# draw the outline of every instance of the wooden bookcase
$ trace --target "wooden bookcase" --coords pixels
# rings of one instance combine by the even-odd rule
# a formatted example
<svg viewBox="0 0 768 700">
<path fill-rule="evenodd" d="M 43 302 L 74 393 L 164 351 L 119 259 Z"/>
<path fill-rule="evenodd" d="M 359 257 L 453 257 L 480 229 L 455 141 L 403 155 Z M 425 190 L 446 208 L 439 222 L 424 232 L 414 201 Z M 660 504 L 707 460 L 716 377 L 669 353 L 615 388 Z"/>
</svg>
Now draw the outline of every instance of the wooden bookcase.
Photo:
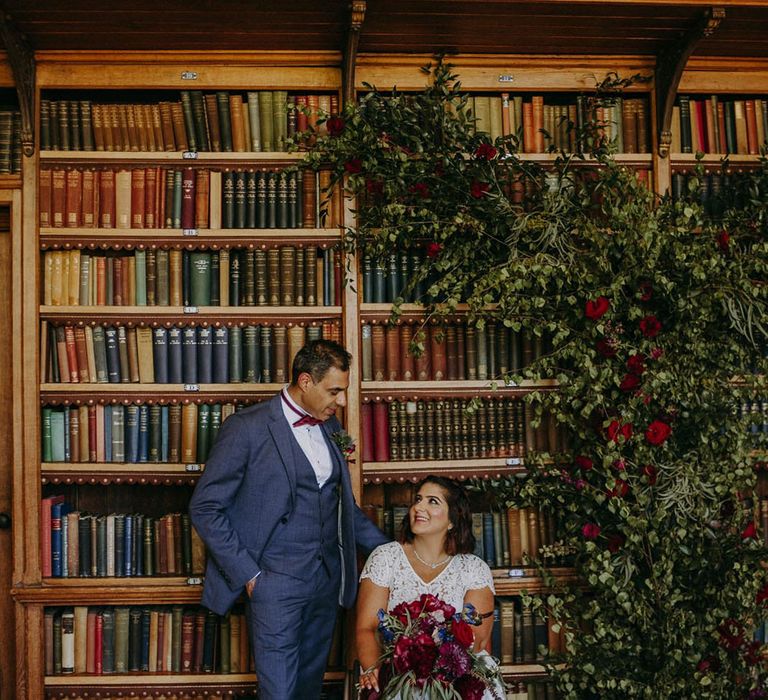
<svg viewBox="0 0 768 700">
<path fill-rule="evenodd" d="M 180 229 L 130 229 L 40 228 L 38 190 L 40 168 L 180 166 L 188 162 L 216 167 L 291 163 L 296 158 L 284 153 L 200 153 L 195 161 L 185 161 L 180 153 L 37 152 L 23 161 L 23 177 L 0 178 L 0 196 L 12 206 L 15 227 L 13 323 L 14 451 L 14 598 L 16 609 L 16 651 L 20 670 L 17 687 L 20 699 L 54 697 L 175 693 L 184 698 L 203 691 L 213 696 L 248 692 L 253 686 L 253 675 L 130 674 L 45 676 L 44 608 L 84 605 L 195 605 L 200 599 L 201 583 L 194 577 L 56 579 L 42 576 L 40 514 L 41 496 L 61 488 L 72 494 L 83 488 L 125 492 L 133 487 L 153 488 L 153 502 L 161 503 L 165 493 L 184 493 L 197 479 L 184 463 L 123 465 L 103 462 L 42 462 L 41 405 L 97 402 L 255 400 L 275 393 L 279 384 L 200 385 L 192 394 L 181 384 L 57 384 L 41 381 L 40 322 L 182 324 L 190 319 L 182 307 L 49 307 L 41 304 L 43 250 L 52 249 L 139 248 L 153 245 L 189 249 L 199 246 L 270 246 L 289 241 L 328 246 L 340 240 L 340 229 L 250 230 L 210 229 L 190 239 Z M 342 57 L 336 53 L 230 52 L 106 53 L 49 51 L 36 54 L 36 105 L 45 94 L 154 91 L 282 89 L 340 93 Z M 490 380 L 440 381 L 363 381 L 360 360 L 362 324 L 385 322 L 390 306 L 361 300 L 353 287 L 347 286 L 334 307 L 236 307 L 200 309 L 198 317 L 214 323 L 310 323 L 330 317 L 340 323 L 344 342 L 354 357 L 346 421 L 351 436 L 361 444 L 361 403 L 373 401 L 515 397 L 542 386 L 493 387 Z M 462 56 L 453 61 L 466 90 L 484 94 L 507 92 L 534 94 L 589 93 L 606 73 L 654 75 L 654 62 L 646 58 L 573 56 Z M 437 472 L 460 478 L 493 477 L 525 468 L 522 459 L 503 456 L 442 460 L 363 461 L 361 448 L 350 468 L 358 502 L 384 505 L 390 491 L 404 498 L 423 475 Z M 680 85 L 680 93 L 768 94 L 768 64 L 745 60 L 707 60 L 691 60 Z M 425 80 L 417 69 L 429 61 L 426 55 L 361 55 L 356 60 L 355 89 L 364 90 L 364 83 L 407 90 L 422 89 Z M 671 159 L 658 156 L 657 88 L 652 81 L 635 88 L 648 102 L 650 153 L 618 156 L 627 166 L 650 170 L 652 188 L 661 195 L 669 189 L 675 169 L 690 167 L 692 157 L 672 153 Z M 495 569 L 494 574 L 498 596 L 515 596 L 543 591 L 542 581 L 526 569 Z M 505 666 L 505 672 L 514 679 L 544 676 L 542 665 Z M 0 86 L 13 84 L 9 70 L 0 62 Z M 354 225 L 353 203 L 345 201 L 345 224 Z M 346 672 L 329 670 L 327 681 L 345 682 Z M 555 570 L 556 580 L 573 580 L 572 571 Z M 529 159 L 547 163 L 548 155 L 528 154 Z M 757 159 L 753 156 L 732 160 L 746 166 Z M 351 269 L 362 275 L 360 261 L 350 260 Z M 406 311 L 417 318 L 421 311 L 415 306 Z M 707 155 L 714 166 L 720 159 Z"/>
</svg>

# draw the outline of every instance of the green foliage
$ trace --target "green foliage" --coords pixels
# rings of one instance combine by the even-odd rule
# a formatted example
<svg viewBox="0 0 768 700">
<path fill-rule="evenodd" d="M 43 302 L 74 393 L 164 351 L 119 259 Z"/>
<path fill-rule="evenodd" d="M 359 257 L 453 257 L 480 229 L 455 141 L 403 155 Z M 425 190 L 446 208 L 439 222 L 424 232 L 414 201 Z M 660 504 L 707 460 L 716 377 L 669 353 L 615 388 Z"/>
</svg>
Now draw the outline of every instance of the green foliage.
<svg viewBox="0 0 768 700">
<path fill-rule="evenodd" d="M 560 524 L 558 550 L 570 553 L 582 583 L 570 586 L 553 583 L 552 593 L 528 599 L 564 626 L 569 649 L 563 658 L 550 659 L 559 690 L 567 698 L 759 698 L 765 679 L 750 632 L 765 617 L 761 595 L 768 580 L 760 563 L 766 552 L 752 530 L 756 481 L 754 450 L 766 448 L 751 432 L 743 407 L 765 400 L 768 254 L 768 161 L 730 184 L 708 218 L 698 200 L 699 182 L 694 178 L 681 199 L 656 198 L 630 169 L 615 161 L 597 123 L 587 123 L 578 133 L 576 155 L 559 154 L 547 170 L 519 158 L 517 135 L 491 142 L 475 130 L 466 95 L 447 64 L 437 61 L 431 87 L 416 95 L 370 93 L 345 111 L 332 134 L 319 140 L 307 162 L 330 167 L 357 203 L 357 226 L 346 233 L 347 249 L 372 255 L 426 247 L 430 255 L 409 282 L 427 281 L 426 312 L 436 318 L 467 302 L 472 322 L 494 321 L 542 336 L 549 351 L 515 380 L 557 378 L 558 391 L 529 394 L 538 418 L 551 412 L 570 439 L 567 453 L 529 455 L 527 475 L 485 485 L 506 504 L 535 504 L 553 509 Z M 601 85 L 610 92 L 627 85 L 615 76 Z"/>
</svg>

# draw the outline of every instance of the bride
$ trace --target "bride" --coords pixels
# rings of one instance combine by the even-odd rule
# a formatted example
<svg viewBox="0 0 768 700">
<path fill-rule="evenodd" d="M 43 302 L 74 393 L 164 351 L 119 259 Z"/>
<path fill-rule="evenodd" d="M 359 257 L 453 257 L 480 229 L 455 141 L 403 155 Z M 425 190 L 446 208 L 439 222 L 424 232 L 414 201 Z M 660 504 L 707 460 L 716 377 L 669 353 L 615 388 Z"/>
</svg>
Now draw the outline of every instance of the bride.
<svg viewBox="0 0 768 700">
<path fill-rule="evenodd" d="M 493 620 L 494 590 L 491 571 L 486 563 L 473 554 L 475 542 L 471 526 L 471 512 L 468 499 L 462 487 L 451 479 L 430 475 L 419 484 L 415 498 L 402 525 L 400 541 L 381 545 L 371 553 L 362 571 L 356 614 L 357 653 L 361 664 L 360 688 L 379 692 L 379 670 L 377 663 L 382 651 L 376 634 L 379 609 L 390 611 L 398 604 L 415 600 L 425 593 L 433 594 L 459 611 L 469 602 L 484 616 L 482 624 L 475 628 L 474 651 L 489 650 Z"/>
</svg>

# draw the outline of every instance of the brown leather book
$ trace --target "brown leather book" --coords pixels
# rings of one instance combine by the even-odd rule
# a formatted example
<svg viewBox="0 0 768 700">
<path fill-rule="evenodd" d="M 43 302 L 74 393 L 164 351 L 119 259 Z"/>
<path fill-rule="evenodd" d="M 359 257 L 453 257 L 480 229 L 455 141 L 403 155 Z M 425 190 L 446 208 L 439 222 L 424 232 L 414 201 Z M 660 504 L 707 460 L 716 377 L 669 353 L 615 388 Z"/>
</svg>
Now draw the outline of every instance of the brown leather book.
<svg viewBox="0 0 768 700">
<path fill-rule="evenodd" d="M 533 95 L 531 99 L 532 109 L 533 142 L 535 147 L 534 153 L 544 153 L 546 149 L 543 131 L 544 126 L 543 122 L 544 100 L 543 95 Z"/>
<path fill-rule="evenodd" d="M 209 219 L 210 171 L 207 169 L 199 169 L 195 171 L 195 183 L 194 187 L 195 197 L 195 204 L 194 219 L 195 227 L 199 229 L 209 229 Z"/>
<path fill-rule="evenodd" d="M 80 225 L 84 227 L 91 228 L 95 227 L 97 218 L 98 204 L 97 198 L 98 192 L 98 176 L 96 171 L 92 169 L 85 169 L 82 173 L 81 192 L 82 190 L 81 203 L 81 218 Z"/>
<path fill-rule="evenodd" d="M 69 373 L 69 382 L 76 383 L 80 383 L 80 375 L 78 365 L 78 359 L 73 326 L 67 326 L 63 328 L 67 366 Z"/>
<path fill-rule="evenodd" d="M 193 669 L 194 653 L 195 617 L 195 613 L 189 609 L 184 611 L 182 618 L 181 633 L 182 633 L 181 646 L 181 659 L 180 664 L 182 673 L 191 673 Z"/>
<path fill-rule="evenodd" d="M 518 519 L 520 535 L 520 547 L 521 557 L 523 561 L 528 554 L 530 556 L 529 524 L 528 508 L 518 508 Z M 511 539 L 510 541 L 510 548 L 511 546 Z"/>
<path fill-rule="evenodd" d="M 400 337 L 401 333 L 399 325 L 388 325 L 385 330 L 386 360 L 386 380 L 391 381 L 399 381 L 401 376 L 401 370 L 400 366 L 401 356 L 401 341 Z"/>
<path fill-rule="evenodd" d="M 85 327 L 79 326 L 74 328 L 74 341 L 76 350 L 78 374 L 80 382 L 85 382 L 96 381 L 89 376 L 87 350 L 86 344 Z"/>
<path fill-rule="evenodd" d="M 636 99 L 625 98 L 622 103 L 622 135 L 624 150 L 625 153 L 637 153 L 637 134 L 636 111 Z"/>
<path fill-rule="evenodd" d="M 289 378 L 288 351 L 287 342 L 287 329 L 283 326 L 273 326 L 273 381 L 280 384 L 288 382 Z"/>
<path fill-rule="evenodd" d="M 105 151 L 104 125 L 102 111 L 102 105 L 94 104 L 91 107 L 92 131 L 95 148 L 96 151 Z"/>
<path fill-rule="evenodd" d="M 51 210 L 52 204 L 51 200 L 52 196 L 52 170 L 48 168 L 40 169 L 38 181 L 38 197 L 39 219 L 40 228 L 52 226 L 52 215 Z"/>
<path fill-rule="evenodd" d="M 164 101 L 157 106 L 159 114 L 162 135 L 163 151 L 175 151 L 175 132 L 173 120 L 172 107 L 170 102 Z M 183 113 L 182 118 L 183 121 Z"/>
<path fill-rule="evenodd" d="M 452 381 L 458 380 L 458 350 L 457 327 L 455 323 L 449 323 L 444 330 L 445 337 L 444 339 L 445 369 L 445 379 Z"/>
<path fill-rule="evenodd" d="M 301 326 L 296 325 L 289 328 L 287 332 L 288 358 L 287 356 L 287 370 L 289 373 L 294 359 L 297 353 L 305 344 L 305 329 Z"/>
<path fill-rule="evenodd" d="M 66 191 L 67 187 L 67 173 L 64 169 L 56 168 L 51 171 L 51 222 L 53 227 L 64 227 L 66 219 L 67 199 Z"/>
<path fill-rule="evenodd" d="M 317 227 L 317 177 L 315 172 L 308 170 L 303 172 L 302 185 L 302 226 L 305 228 L 313 228 Z"/>
<path fill-rule="evenodd" d="M 533 110 L 533 106 L 531 102 L 523 102 L 522 108 L 523 122 L 523 153 L 534 153 L 536 146 L 534 133 Z"/>
<path fill-rule="evenodd" d="M 169 251 L 169 304 L 172 306 L 183 306 L 182 287 L 182 268 L 183 264 L 182 257 L 182 251 L 174 248 Z"/>
<path fill-rule="evenodd" d="M 232 134 L 232 144 L 234 152 L 244 152 L 247 150 L 243 117 L 243 100 L 241 95 L 237 94 L 229 94 L 231 128 Z"/>
<path fill-rule="evenodd" d="M 744 102 L 744 112 L 747 130 L 747 153 L 753 155 L 759 153 L 758 133 L 756 116 L 755 99 L 746 99 Z"/>
<path fill-rule="evenodd" d="M 208 127 L 208 131 L 211 151 L 218 152 L 222 152 L 221 135 L 216 93 L 204 94 L 205 111 Z"/>
<path fill-rule="evenodd" d="M 158 220 L 159 212 L 157 207 L 158 183 L 159 168 L 148 167 L 145 171 L 144 227 L 150 229 L 158 228 Z"/>
<path fill-rule="evenodd" d="M 522 547 L 519 512 L 517 508 L 509 508 L 507 512 L 507 520 L 510 556 L 510 565 L 513 567 L 522 565 Z"/>
<path fill-rule="evenodd" d="M 187 138 L 183 109 L 180 102 L 170 102 L 171 119 L 173 134 L 173 141 L 175 148 L 170 150 L 185 151 L 190 150 Z M 168 149 L 166 143 L 166 151 Z"/>
<path fill-rule="evenodd" d="M 131 177 L 131 171 L 127 170 L 119 170 L 114 174 L 114 178 L 115 228 L 131 228 L 131 204 L 132 200 Z"/>
<path fill-rule="evenodd" d="M 410 324 L 405 324 L 401 327 L 400 336 L 400 359 L 401 379 L 404 381 L 410 381 L 416 379 L 415 359 L 410 351 L 410 346 L 413 336 L 413 328 Z"/>
<path fill-rule="evenodd" d="M 387 347 L 385 337 L 385 330 L 383 326 L 379 324 L 372 325 L 371 334 L 372 366 L 373 381 L 385 381 L 387 378 L 387 365 L 386 361 L 387 355 Z"/>
<path fill-rule="evenodd" d="M 332 192 L 329 191 L 331 177 L 331 173 L 328 169 L 323 169 L 318 172 L 318 184 L 319 200 L 320 220 L 317 224 L 326 227 L 335 227 L 339 226 L 337 213 L 333 209 L 333 203 Z"/>
<path fill-rule="evenodd" d="M 130 228 L 144 228 L 145 224 L 145 196 L 146 174 L 144 168 L 135 168 L 130 171 Z"/>
<path fill-rule="evenodd" d="M 137 150 L 141 152 L 146 152 L 150 151 L 147 133 L 147 128 L 143 106 L 139 104 L 133 104 L 128 106 L 129 112 L 129 130 L 132 122 L 134 126 L 137 145 L 137 148 L 131 150 Z"/>
<path fill-rule="evenodd" d="M 363 402 L 360 408 L 361 432 L 361 440 L 362 444 L 361 451 L 363 463 L 375 461 L 374 444 L 373 404 L 369 402 Z"/>
<path fill-rule="evenodd" d="M 432 328 L 431 339 L 431 344 L 432 378 L 437 381 L 446 379 L 448 374 L 447 365 L 447 338 L 446 329 Z"/>
<path fill-rule="evenodd" d="M 538 510 L 534 507 L 527 508 L 528 514 L 528 531 L 529 555 L 533 558 L 538 558 L 540 542 L 539 537 Z"/>
<path fill-rule="evenodd" d="M 389 419 L 390 405 L 384 402 L 373 402 L 373 437 L 374 461 L 379 462 L 390 462 L 390 446 L 394 437 L 390 432 L 390 423 Z"/>
<path fill-rule="evenodd" d="M 425 326 L 418 331 L 423 335 L 423 350 L 419 356 L 415 358 L 415 367 L 416 379 L 419 381 L 427 381 L 432 379 L 432 364 L 431 351 L 432 347 L 431 334 L 431 327 Z"/>
<path fill-rule="evenodd" d="M 305 249 L 305 263 L 304 268 L 305 282 L 304 286 L 305 294 L 305 305 L 310 306 L 314 306 L 318 305 L 317 287 L 318 283 L 317 272 L 317 247 L 309 244 Z"/>
<path fill-rule="evenodd" d="M 279 265 L 280 272 L 279 276 L 280 296 L 280 304 L 286 306 L 291 306 L 295 305 L 294 292 L 295 266 L 295 248 L 292 246 L 284 246 L 279 249 L 279 256 L 280 260 Z"/>
<path fill-rule="evenodd" d="M 198 407 L 193 402 L 182 406 L 181 425 L 181 462 L 186 464 L 189 463 L 196 463 L 197 447 L 197 439 Z"/>
</svg>

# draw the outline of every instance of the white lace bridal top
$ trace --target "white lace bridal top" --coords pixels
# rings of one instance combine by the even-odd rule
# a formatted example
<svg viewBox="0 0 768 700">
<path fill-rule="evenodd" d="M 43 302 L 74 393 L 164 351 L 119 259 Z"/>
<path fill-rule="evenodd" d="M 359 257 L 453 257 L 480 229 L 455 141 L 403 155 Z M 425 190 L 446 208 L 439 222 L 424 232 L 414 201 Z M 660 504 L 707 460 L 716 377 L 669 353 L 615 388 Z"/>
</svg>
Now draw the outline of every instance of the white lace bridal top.
<svg viewBox="0 0 768 700">
<path fill-rule="evenodd" d="M 451 605 L 458 611 L 463 608 L 465 595 L 468 590 L 481 589 L 487 587 L 495 593 L 491 570 L 485 562 L 473 554 L 463 554 L 455 555 L 439 575 L 428 583 L 424 581 L 415 573 L 400 543 L 390 542 L 376 548 L 369 557 L 359 579 L 368 578 L 375 584 L 389 589 L 388 612 L 400 603 L 416 600 L 424 593 L 432 594 Z"/>
</svg>

